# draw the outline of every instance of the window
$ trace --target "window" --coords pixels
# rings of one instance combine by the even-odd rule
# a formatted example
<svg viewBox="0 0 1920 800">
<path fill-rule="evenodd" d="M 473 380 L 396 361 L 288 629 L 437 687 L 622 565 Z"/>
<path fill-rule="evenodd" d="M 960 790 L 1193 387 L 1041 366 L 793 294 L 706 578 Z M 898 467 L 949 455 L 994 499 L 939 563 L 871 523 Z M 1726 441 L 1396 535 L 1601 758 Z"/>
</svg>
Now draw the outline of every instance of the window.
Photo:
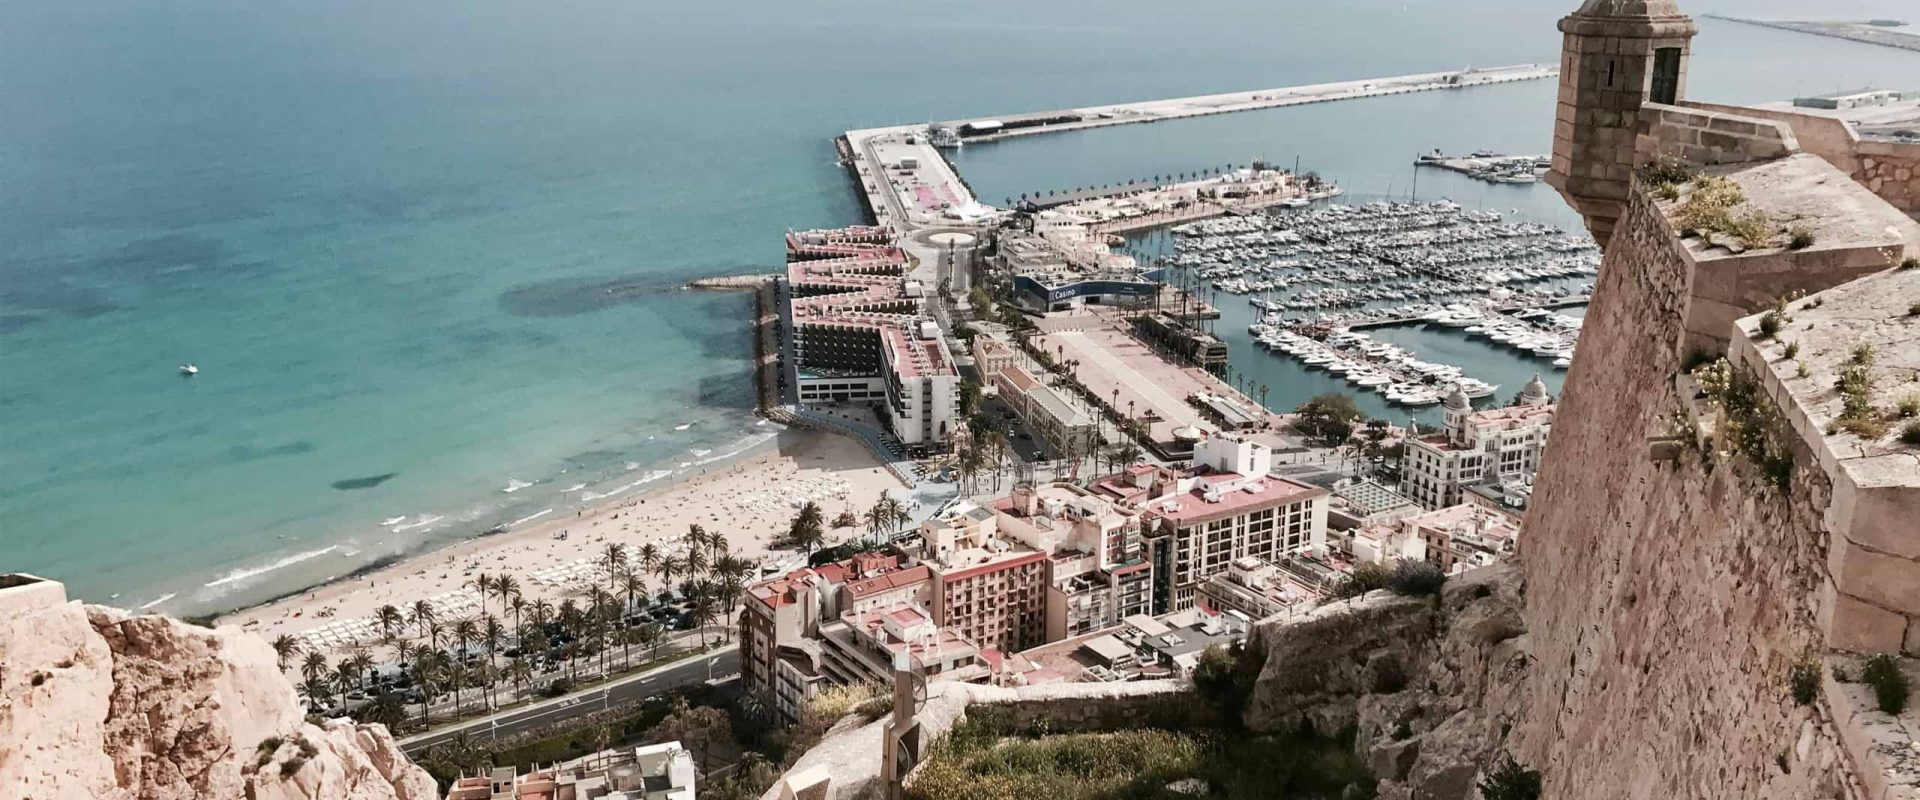
<svg viewBox="0 0 1920 800">
<path fill-rule="evenodd" d="M 1655 51 L 1654 69 L 1652 77 L 1650 97 L 1651 102 L 1663 104 L 1672 104 L 1677 101 L 1680 75 L 1681 48 L 1660 48 Z"/>
</svg>

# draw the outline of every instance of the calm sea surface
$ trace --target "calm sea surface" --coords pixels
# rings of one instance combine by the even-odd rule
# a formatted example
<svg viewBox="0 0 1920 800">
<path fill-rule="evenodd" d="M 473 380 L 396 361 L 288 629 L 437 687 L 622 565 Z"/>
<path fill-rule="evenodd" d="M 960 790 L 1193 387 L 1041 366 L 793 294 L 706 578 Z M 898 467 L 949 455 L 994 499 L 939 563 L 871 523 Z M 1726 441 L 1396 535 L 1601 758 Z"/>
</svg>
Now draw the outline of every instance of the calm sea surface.
<svg viewBox="0 0 1920 800">
<path fill-rule="evenodd" d="M 57 576 L 85 598 L 184 611 L 233 607 L 507 522 L 676 479 L 765 438 L 750 415 L 744 297 L 679 291 L 693 277 L 771 269 L 781 261 L 781 231 L 854 222 L 857 210 L 827 140 L 847 128 L 1557 58 L 1556 6 L 1532 0 L 1293 2 L 981 2 L 459 3 L 18 0 L 0 6 L 0 567 Z M 1038 138 L 969 149 L 956 160 L 984 200 L 1260 158 L 1302 163 L 1364 194 L 1406 194 L 1411 154 L 1429 148 L 1546 151 L 1553 87 L 1542 82 Z M 1920 87 L 1920 55 L 1705 21 L 1691 78 L 1694 96 L 1753 102 L 1871 83 Z M 1571 224 L 1550 189 L 1495 187 L 1427 174 L 1419 194 Z M 1324 388 L 1253 351 L 1242 358 L 1285 406 Z M 1487 363 L 1493 378 L 1517 386 L 1531 366 L 1460 339 L 1434 356 Z M 1833 13 L 1898 15 L 1905 3 L 1855 2 Z M 203 371 L 187 380 L 175 368 L 191 360 Z"/>
</svg>

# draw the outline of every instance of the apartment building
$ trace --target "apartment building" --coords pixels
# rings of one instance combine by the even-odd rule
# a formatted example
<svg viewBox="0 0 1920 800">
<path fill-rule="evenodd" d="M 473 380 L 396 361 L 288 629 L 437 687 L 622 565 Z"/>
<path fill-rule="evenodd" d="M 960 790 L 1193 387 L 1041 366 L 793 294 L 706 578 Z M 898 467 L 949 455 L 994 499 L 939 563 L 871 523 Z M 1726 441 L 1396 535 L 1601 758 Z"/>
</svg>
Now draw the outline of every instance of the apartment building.
<svg viewBox="0 0 1920 800">
<path fill-rule="evenodd" d="M 1155 578 L 1154 613 L 1161 614 L 1193 608 L 1199 584 L 1228 570 L 1233 561 L 1250 556 L 1275 563 L 1287 554 L 1322 554 L 1326 548 L 1328 490 L 1271 475 L 1272 453 L 1268 447 L 1242 437 L 1222 434 L 1203 441 L 1195 447 L 1194 467 L 1184 470 L 1138 465 L 1093 483 L 1095 492 L 1141 510 Z"/>
</svg>

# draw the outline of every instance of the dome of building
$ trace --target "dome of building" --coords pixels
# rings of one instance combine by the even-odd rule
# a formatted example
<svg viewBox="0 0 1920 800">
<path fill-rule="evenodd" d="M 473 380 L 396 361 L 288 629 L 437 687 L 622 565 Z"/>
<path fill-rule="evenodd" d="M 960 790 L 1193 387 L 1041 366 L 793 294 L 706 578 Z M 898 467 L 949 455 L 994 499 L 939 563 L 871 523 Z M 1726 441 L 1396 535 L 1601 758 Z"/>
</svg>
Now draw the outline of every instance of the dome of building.
<svg viewBox="0 0 1920 800">
<path fill-rule="evenodd" d="M 1172 433 L 1176 439 L 1181 440 L 1197 442 L 1205 438 L 1206 434 L 1202 429 L 1192 425 L 1187 425 L 1176 428 Z"/>
<path fill-rule="evenodd" d="M 1469 399 L 1459 384 L 1453 384 L 1444 402 L 1444 408 L 1451 410 L 1459 411 L 1468 409 L 1471 405 Z"/>
<path fill-rule="evenodd" d="M 1535 373 L 1532 379 L 1524 385 L 1522 392 L 1522 399 L 1531 401 L 1535 400 L 1544 401 L 1547 397 L 1547 389 L 1539 374 Z"/>
</svg>

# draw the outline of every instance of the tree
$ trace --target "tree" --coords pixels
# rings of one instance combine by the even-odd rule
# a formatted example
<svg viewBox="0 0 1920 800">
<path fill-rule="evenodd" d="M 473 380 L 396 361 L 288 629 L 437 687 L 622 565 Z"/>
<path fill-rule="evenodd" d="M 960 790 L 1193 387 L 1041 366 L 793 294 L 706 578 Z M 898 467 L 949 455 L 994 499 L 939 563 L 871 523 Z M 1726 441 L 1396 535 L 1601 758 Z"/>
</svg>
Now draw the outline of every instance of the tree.
<svg viewBox="0 0 1920 800">
<path fill-rule="evenodd" d="M 310 651 L 306 653 L 300 669 L 303 678 L 310 682 L 323 679 L 327 676 L 331 668 L 324 654 L 317 651 Z"/>
<path fill-rule="evenodd" d="M 619 584 L 619 590 L 625 594 L 625 610 L 630 613 L 636 609 L 636 597 L 645 597 L 647 593 L 647 585 L 644 578 L 639 574 L 630 570 L 622 574 Z"/>
<path fill-rule="evenodd" d="M 730 719 L 721 709 L 705 706 L 690 706 L 683 697 L 676 697 L 668 715 L 647 733 L 646 740 L 650 743 L 679 741 L 700 759 L 702 774 L 709 774 L 715 749 L 734 738 Z"/>
<path fill-rule="evenodd" d="M 501 574 L 495 578 L 494 582 L 496 595 L 500 598 L 502 605 L 502 613 L 504 614 L 514 601 L 521 597 L 522 592 L 518 582 L 514 577 L 508 574 Z"/>
<path fill-rule="evenodd" d="M 700 628 L 701 639 L 703 649 L 708 646 L 707 627 L 717 619 L 719 612 L 719 603 L 709 583 L 701 582 L 689 598 L 689 612 Z"/>
<path fill-rule="evenodd" d="M 1484 800 L 1538 800 L 1542 791 L 1542 777 L 1538 771 L 1525 768 L 1513 760 L 1511 756 L 1506 756 L 1500 765 L 1481 781 L 1480 788 Z"/>
<path fill-rule="evenodd" d="M 354 688 L 364 688 L 366 681 L 373 666 L 373 658 L 365 652 L 357 652 L 350 656 L 342 662 L 342 667 L 346 668 L 354 677 Z"/>
<path fill-rule="evenodd" d="M 791 523 L 788 538 L 792 545 L 804 549 L 808 555 L 824 543 L 825 532 L 823 526 L 823 514 L 816 503 L 810 501 L 804 504 Z"/>
<path fill-rule="evenodd" d="M 431 727 L 431 704 L 436 695 L 442 675 L 442 656 L 435 650 L 423 650 L 415 653 L 414 661 L 408 666 L 409 678 L 421 698 L 423 727 Z"/>
<path fill-rule="evenodd" d="M 425 599 L 421 599 L 414 602 L 410 611 L 410 622 L 415 625 L 421 636 L 427 636 L 429 625 L 435 620 L 435 612 L 431 603 Z"/>
<path fill-rule="evenodd" d="M 398 693 L 383 689 L 375 693 L 370 702 L 359 711 L 358 719 L 363 722 L 383 725 L 391 732 L 397 732 L 406 720 L 406 714 L 403 700 Z"/>
<path fill-rule="evenodd" d="M 598 556 L 598 566 L 607 574 L 609 592 L 614 590 L 617 582 L 617 577 L 627 563 L 627 554 L 625 545 L 617 542 L 609 542 Z"/>
<path fill-rule="evenodd" d="M 649 542 L 642 545 L 637 552 L 637 559 L 642 570 L 649 573 L 657 571 L 662 559 L 663 554 L 656 544 Z"/>
<path fill-rule="evenodd" d="M 272 639 L 271 646 L 276 655 L 279 668 L 284 672 L 289 668 L 294 658 L 298 657 L 303 651 L 302 640 L 287 634 L 281 634 Z"/>
<path fill-rule="evenodd" d="M 392 641 L 398 631 L 404 628 L 405 618 L 403 614 L 396 606 L 390 604 L 381 606 L 376 612 L 375 618 L 382 631 L 382 641 Z"/>
<path fill-rule="evenodd" d="M 1347 440 L 1352 435 L 1354 422 L 1362 416 L 1355 405 L 1352 396 L 1335 392 L 1318 395 L 1300 406 L 1297 410 L 1298 419 L 1297 426 L 1305 433 L 1329 445 L 1336 445 Z"/>
</svg>

